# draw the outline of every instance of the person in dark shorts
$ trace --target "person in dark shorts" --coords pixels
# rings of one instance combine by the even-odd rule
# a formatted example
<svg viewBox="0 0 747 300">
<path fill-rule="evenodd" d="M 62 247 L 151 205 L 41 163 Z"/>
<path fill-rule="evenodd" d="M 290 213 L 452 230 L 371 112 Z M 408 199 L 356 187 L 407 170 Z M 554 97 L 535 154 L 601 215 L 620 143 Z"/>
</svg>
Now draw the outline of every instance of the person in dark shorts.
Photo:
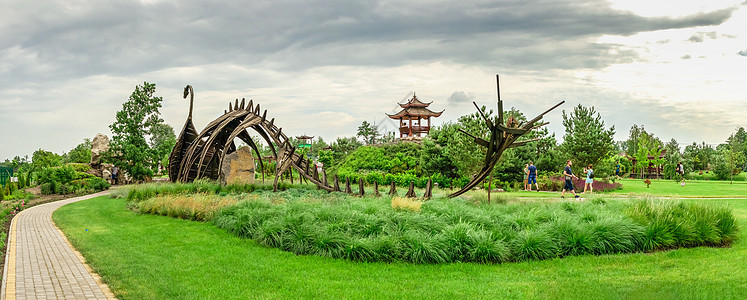
<svg viewBox="0 0 747 300">
<path fill-rule="evenodd" d="M 529 162 L 528 173 L 528 180 L 527 182 L 528 186 L 528 190 L 531 191 L 531 186 L 533 182 L 539 193 L 539 187 L 537 181 L 537 167 L 533 165 L 532 161 Z"/>
<path fill-rule="evenodd" d="M 618 177 L 620 176 L 621 168 L 620 164 L 618 163 L 616 166 L 615 172 L 615 176 Z"/>
<path fill-rule="evenodd" d="M 578 179 L 578 177 L 577 176 L 573 174 L 571 167 L 572 165 L 572 161 L 568 160 L 565 169 L 564 167 L 563 175 L 565 179 L 565 185 L 563 189 L 561 194 L 561 198 L 564 198 L 564 195 L 566 191 L 567 190 L 573 193 L 575 197 L 576 198 L 580 198 L 579 197 L 575 192 L 572 180 L 574 178 Z"/>
<path fill-rule="evenodd" d="M 119 169 L 115 166 L 113 168 L 112 166 L 111 175 L 112 185 L 116 185 L 117 183 L 119 173 Z"/>
</svg>

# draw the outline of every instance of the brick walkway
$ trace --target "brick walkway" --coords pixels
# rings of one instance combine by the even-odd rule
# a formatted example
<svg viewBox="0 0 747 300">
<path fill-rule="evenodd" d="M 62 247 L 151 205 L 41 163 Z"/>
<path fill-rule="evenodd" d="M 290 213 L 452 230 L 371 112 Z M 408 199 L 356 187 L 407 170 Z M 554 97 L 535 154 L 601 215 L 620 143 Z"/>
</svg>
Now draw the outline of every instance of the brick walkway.
<svg viewBox="0 0 747 300">
<path fill-rule="evenodd" d="M 66 204 L 108 194 L 108 190 L 95 194 L 62 200 L 32 207 L 21 212 L 12 220 L 8 241 L 8 246 L 5 261 L 5 267 L 0 298 L 9 300 L 16 299 L 116 299 L 109 289 L 89 267 L 83 263 L 84 259 L 70 245 L 65 237 L 52 222 L 51 215 L 58 208 Z"/>
</svg>

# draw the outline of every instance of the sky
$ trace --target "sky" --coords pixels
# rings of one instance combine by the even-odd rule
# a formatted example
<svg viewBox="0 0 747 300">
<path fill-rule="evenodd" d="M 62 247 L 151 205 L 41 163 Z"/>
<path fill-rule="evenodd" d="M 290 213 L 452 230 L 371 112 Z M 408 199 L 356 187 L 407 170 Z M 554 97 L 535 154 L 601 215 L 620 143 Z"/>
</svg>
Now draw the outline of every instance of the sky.
<svg viewBox="0 0 747 300">
<path fill-rule="evenodd" d="M 198 131 L 222 113 L 234 99 L 253 99 L 289 135 L 314 135 L 330 142 L 337 138 L 354 136 L 362 121 L 372 122 L 392 132 L 396 124 L 385 117 L 415 93 L 435 111 L 446 111 L 431 124 L 439 125 L 475 111 L 473 103 L 496 108 L 496 74 L 500 74 L 500 89 L 505 108 L 515 107 L 531 119 L 560 101 L 567 102 L 544 118 L 559 141 L 563 137 L 562 112 L 579 105 L 596 108 L 608 127 L 615 125 L 615 140 L 626 140 L 633 124 L 641 125 L 665 141 L 675 138 L 682 146 L 693 143 L 722 144 L 739 126 L 747 127 L 747 92 L 747 0 L 674 1 L 526 0 L 470 1 L 405 0 L 249 1 L 49 1 L 1 0 L 0 8 L 0 160 L 32 154 L 37 148 L 62 154 L 99 132 L 110 136 L 109 126 L 137 84 L 156 83 L 156 96 L 163 97 L 162 118 L 178 132 L 186 120 L 189 104 L 182 96 L 183 87 L 192 84 L 195 94 L 194 122 Z"/>
</svg>

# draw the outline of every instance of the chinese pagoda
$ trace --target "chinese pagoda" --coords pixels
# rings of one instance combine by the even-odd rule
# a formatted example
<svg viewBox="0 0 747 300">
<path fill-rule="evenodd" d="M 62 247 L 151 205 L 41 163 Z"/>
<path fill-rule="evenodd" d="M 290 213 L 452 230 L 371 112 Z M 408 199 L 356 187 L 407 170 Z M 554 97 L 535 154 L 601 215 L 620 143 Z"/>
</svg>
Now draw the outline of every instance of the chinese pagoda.
<svg viewBox="0 0 747 300">
<path fill-rule="evenodd" d="M 399 104 L 403 109 L 399 112 L 393 115 L 387 114 L 388 117 L 392 119 L 399 120 L 399 126 L 400 138 L 409 137 L 407 138 L 420 137 L 424 134 L 426 135 L 430 132 L 431 124 L 430 119 L 440 116 L 444 110 L 440 112 L 434 112 L 426 108 L 433 102 L 426 103 L 420 102 L 413 92 L 413 97 L 406 104 Z M 424 126 L 422 120 L 425 119 L 428 125 Z"/>
<path fill-rule="evenodd" d="M 303 136 L 296 136 L 296 138 L 299 142 L 298 148 L 311 148 L 312 140 L 315 137 L 313 136 L 301 135 Z"/>
</svg>

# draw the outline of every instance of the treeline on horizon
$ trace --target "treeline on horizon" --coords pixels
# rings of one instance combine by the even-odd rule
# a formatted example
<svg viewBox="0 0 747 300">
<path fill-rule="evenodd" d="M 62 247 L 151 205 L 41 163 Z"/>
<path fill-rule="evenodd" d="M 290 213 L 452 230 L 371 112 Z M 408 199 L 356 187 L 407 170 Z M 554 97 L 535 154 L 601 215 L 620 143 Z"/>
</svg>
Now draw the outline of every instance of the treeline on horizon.
<svg viewBox="0 0 747 300">
<path fill-rule="evenodd" d="M 725 143 L 712 147 L 704 142 L 688 145 L 682 148 L 674 138 L 666 142 L 640 125 L 631 126 L 627 140 L 615 142 L 613 138 L 616 128 L 606 127 L 602 116 L 593 107 L 586 107 L 580 104 L 569 111 L 562 110 L 562 122 L 565 129 L 562 144 L 557 141 L 554 134 L 542 128 L 525 135 L 519 140 L 536 139 L 539 140 L 506 150 L 493 171 L 494 183 L 509 189 L 523 178 L 523 166 L 531 161 L 538 167 L 541 176 L 560 174 L 567 160 L 574 160 L 574 172 L 579 174 L 584 166 L 593 165 L 597 178 L 611 176 L 618 164 L 624 173 L 641 174 L 649 164 L 663 167 L 662 177 L 668 179 L 676 179 L 675 165 L 681 161 L 688 172 L 704 170 L 713 172 L 715 179 L 726 179 L 745 170 L 747 154 L 747 134 L 743 127 L 738 127 Z M 318 136 L 310 146 L 296 150 L 323 164 L 328 176 L 337 175 L 341 178 L 364 178 L 369 181 L 389 176 L 399 182 L 416 181 L 422 183 L 430 177 L 442 186 L 458 186 L 464 184 L 483 166 L 484 150 L 460 129 L 479 137 L 485 137 L 489 134 L 482 118 L 478 113 L 472 113 L 433 128 L 421 143 L 398 143 L 393 132 L 381 133 L 376 125 L 364 121 L 357 129 L 357 136 L 337 138 L 331 145 Z M 112 163 L 136 180 L 146 180 L 154 176 L 165 175 L 169 155 L 176 141 L 174 130 L 160 118 L 161 97 L 154 97 L 155 84 L 146 83 L 137 86 L 116 116 L 116 121 L 109 126 L 113 133 L 110 149 L 103 157 L 103 162 Z M 57 154 L 40 148 L 30 156 L 17 156 L 0 164 L 17 172 L 30 172 L 71 163 L 89 163 L 91 159 L 91 141 L 87 138 L 68 152 Z M 526 115 L 514 108 L 504 113 L 504 119 L 513 118 L 520 122 L 527 122 Z M 258 143 L 260 155 L 269 157 L 272 152 L 266 144 Z M 482 106 L 481 111 L 490 118 L 494 118 L 494 111 Z M 270 163 L 264 169 L 268 176 L 274 174 L 274 164 Z M 291 142 L 297 147 L 301 141 L 291 137 Z M 638 161 L 634 167 L 631 159 Z"/>
</svg>

